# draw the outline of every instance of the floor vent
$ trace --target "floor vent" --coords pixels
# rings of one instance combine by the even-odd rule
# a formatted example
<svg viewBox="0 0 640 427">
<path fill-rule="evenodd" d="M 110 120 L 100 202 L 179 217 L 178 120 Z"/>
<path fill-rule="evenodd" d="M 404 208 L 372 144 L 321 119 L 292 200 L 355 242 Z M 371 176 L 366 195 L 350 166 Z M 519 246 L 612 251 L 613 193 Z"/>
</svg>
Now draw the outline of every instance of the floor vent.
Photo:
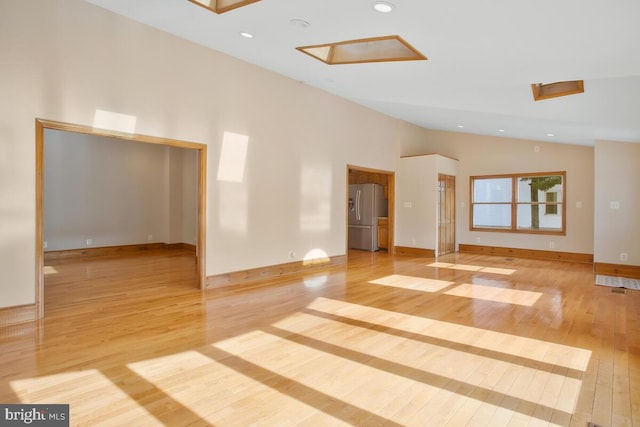
<svg viewBox="0 0 640 427">
<path fill-rule="evenodd" d="M 611 293 L 615 293 L 626 294 L 626 289 L 622 288 L 611 288 Z"/>
</svg>

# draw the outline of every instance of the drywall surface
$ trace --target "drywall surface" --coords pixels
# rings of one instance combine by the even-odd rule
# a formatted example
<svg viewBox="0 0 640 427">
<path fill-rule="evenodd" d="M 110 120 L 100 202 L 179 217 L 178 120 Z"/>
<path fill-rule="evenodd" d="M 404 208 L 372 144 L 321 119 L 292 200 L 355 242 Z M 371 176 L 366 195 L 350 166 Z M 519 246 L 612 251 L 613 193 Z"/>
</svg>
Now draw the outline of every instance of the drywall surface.
<svg viewBox="0 0 640 427">
<path fill-rule="evenodd" d="M 100 128 L 207 144 L 206 243 L 206 274 L 210 275 L 300 260 L 315 248 L 332 257 L 346 253 L 346 164 L 393 171 L 399 145 L 404 139 L 398 121 L 322 91 L 129 20 L 80 0 L 52 0 L 39 2 L 0 2 L 0 53 L 3 63 L 0 91 L 9 102 L 0 103 L 0 268 L 4 274 L 0 287 L 0 308 L 35 302 L 35 118 L 91 126 L 101 118 Z M 191 238 L 195 232 L 184 228 L 183 232 Z M 225 143 L 231 156 L 222 156 Z M 402 125 L 412 133 L 416 127 Z M 124 130 L 119 127 L 124 122 L 129 126 Z M 224 138 L 232 134 L 246 137 Z M 220 170 L 233 172 L 219 175 Z"/>
<path fill-rule="evenodd" d="M 44 233 L 47 250 L 57 250 L 145 243 L 150 235 L 158 241 L 166 241 L 169 215 L 167 211 L 168 203 L 165 184 L 168 179 L 166 164 L 167 151 L 165 147 L 51 130 L 47 130 L 45 134 L 44 153 Z"/>
<path fill-rule="evenodd" d="M 395 245 L 400 246 L 435 250 L 437 246 L 438 220 L 438 174 L 457 176 L 457 161 L 438 155 L 424 155 L 399 158 L 397 163 L 396 178 L 396 190 Z"/>
<path fill-rule="evenodd" d="M 183 184 L 184 168 L 195 169 L 195 160 L 192 150 L 47 129 L 44 140 L 44 239 L 47 251 L 159 242 L 170 243 L 192 243 L 193 236 L 184 241 L 183 230 L 187 222 L 192 230 L 196 227 L 196 200 L 190 195 L 197 193 L 197 182 L 192 179 L 189 186 Z M 191 153 L 191 162 L 183 167 L 184 159 Z M 189 218 L 182 219 L 185 209 Z"/>
<path fill-rule="evenodd" d="M 594 242 L 594 148 L 574 145 L 547 143 L 433 130 L 424 130 L 423 132 L 405 131 L 412 136 L 399 143 L 401 156 L 436 153 L 459 160 L 456 183 L 456 199 L 457 243 L 578 253 L 593 254 Z M 566 185 L 565 206 L 566 218 L 566 236 L 470 231 L 470 217 L 469 207 L 470 195 L 469 184 L 471 176 L 520 173 L 554 172 L 566 170 Z"/>
<path fill-rule="evenodd" d="M 638 189 L 640 182 L 640 144 L 608 141 L 596 141 L 595 146 L 595 224 L 594 228 L 595 236 L 595 249 L 594 258 L 595 262 L 640 266 L 640 193 Z"/>
</svg>

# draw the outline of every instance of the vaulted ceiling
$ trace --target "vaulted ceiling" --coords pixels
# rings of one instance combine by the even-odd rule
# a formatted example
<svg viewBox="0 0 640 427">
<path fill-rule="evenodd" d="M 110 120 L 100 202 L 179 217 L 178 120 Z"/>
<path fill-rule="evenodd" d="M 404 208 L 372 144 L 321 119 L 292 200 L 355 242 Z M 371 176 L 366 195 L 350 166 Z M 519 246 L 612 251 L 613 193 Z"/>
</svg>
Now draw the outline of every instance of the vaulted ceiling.
<svg viewBox="0 0 640 427">
<path fill-rule="evenodd" d="M 572 144 L 593 145 L 596 139 L 640 142 L 640 7 L 638 0 L 540 0 L 536 1 L 512 0 L 389 0 L 395 7 L 392 12 L 383 14 L 372 9 L 373 0 L 261 0 L 219 15 L 187 0 L 86 0 L 92 3 L 156 28 L 313 86 L 381 112 L 426 128 Z M 398 35 L 429 60 L 328 65 L 295 48 L 392 35 Z M 531 84 L 584 79 L 584 92 L 568 96 L 534 101 Z M 241 37 L 242 32 L 251 33 L 253 38 Z"/>
</svg>

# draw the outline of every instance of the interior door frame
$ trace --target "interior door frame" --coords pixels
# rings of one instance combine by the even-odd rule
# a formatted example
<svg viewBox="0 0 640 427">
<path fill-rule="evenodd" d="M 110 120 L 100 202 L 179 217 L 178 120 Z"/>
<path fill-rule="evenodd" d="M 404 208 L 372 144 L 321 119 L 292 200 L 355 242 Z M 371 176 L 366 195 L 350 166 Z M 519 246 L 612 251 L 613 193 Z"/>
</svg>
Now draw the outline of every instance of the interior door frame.
<svg viewBox="0 0 640 427">
<path fill-rule="evenodd" d="M 457 235 L 456 234 L 456 188 L 455 186 L 456 176 L 442 173 L 438 173 L 438 191 L 437 242 L 437 251 L 436 256 L 444 255 L 455 252 Z M 445 227 L 444 235 L 451 234 L 451 246 L 447 247 L 447 238 L 443 246 L 443 223 Z M 450 217 L 441 218 L 443 211 L 451 213 Z M 447 184 L 452 182 L 452 187 Z M 444 245 L 444 251 L 441 250 Z M 444 198 L 444 207 L 443 205 Z"/>
<path fill-rule="evenodd" d="M 346 215 L 345 222 L 345 253 L 348 253 L 348 242 L 349 194 L 349 171 L 353 170 L 366 173 L 386 175 L 388 180 L 388 243 L 387 254 L 395 254 L 395 173 L 396 172 L 351 165 L 347 164 L 346 169 L 346 183 L 345 206 L 345 211 Z"/>
<path fill-rule="evenodd" d="M 197 217 L 196 266 L 198 273 L 199 287 L 203 292 L 206 287 L 206 238 L 206 187 L 207 145 L 203 144 L 138 134 L 130 134 L 102 129 L 98 129 L 88 126 L 36 118 L 35 122 L 36 134 L 36 227 L 36 247 L 36 281 L 35 285 L 36 307 L 36 319 L 44 318 L 44 179 L 44 129 L 49 129 L 124 140 L 182 148 L 198 150 L 198 172 Z"/>
</svg>

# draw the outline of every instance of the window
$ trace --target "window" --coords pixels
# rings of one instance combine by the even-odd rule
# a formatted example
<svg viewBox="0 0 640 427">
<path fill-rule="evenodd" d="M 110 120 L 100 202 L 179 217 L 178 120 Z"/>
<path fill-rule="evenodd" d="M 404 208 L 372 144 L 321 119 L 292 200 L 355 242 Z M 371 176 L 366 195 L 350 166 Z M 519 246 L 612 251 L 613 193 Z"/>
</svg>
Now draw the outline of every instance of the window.
<svg viewBox="0 0 640 427">
<path fill-rule="evenodd" d="M 490 176 L 471 176 L 471 208 L 470 229 L 476 231 L 496 231 L 549 234 L 565 234 L 565 218 L 563 209 L 565 189 L 566 172 L 554 172 L 550 173 L 520 174 Z"/>
</svg>

